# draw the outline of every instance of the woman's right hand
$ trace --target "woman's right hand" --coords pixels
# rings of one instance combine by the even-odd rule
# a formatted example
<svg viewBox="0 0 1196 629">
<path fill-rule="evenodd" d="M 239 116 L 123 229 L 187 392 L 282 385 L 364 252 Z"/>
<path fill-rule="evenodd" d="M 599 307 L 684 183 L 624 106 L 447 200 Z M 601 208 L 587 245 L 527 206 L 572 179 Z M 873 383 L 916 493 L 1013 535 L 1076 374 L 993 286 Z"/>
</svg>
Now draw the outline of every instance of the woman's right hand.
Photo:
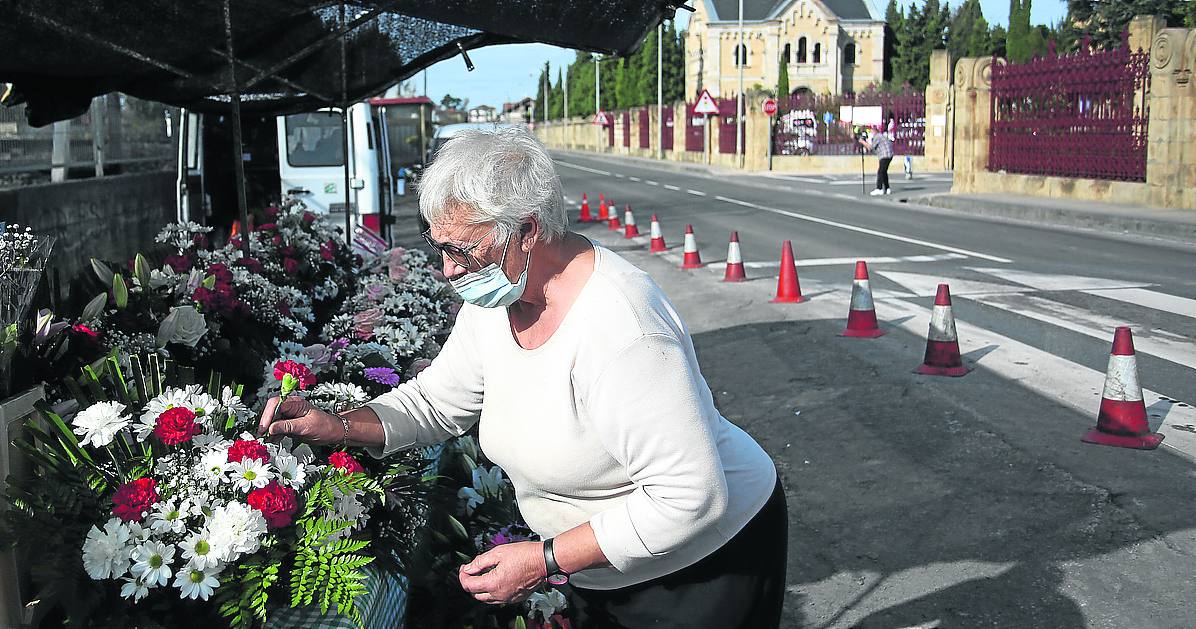
<svg viewBox="0 0 1196 629">
<path fill-rule="evenodd" d="M 259 435 L 274 437 L 291 436 L 309 444 L 323 445 L 341 443 L 344 437 L 344 424 L 338 417 L 313 407 L 308 401 L 296 395 L 292 395 L 280 404 L 277 396 L 268 400 L 259 421 Z"/>
</svg>

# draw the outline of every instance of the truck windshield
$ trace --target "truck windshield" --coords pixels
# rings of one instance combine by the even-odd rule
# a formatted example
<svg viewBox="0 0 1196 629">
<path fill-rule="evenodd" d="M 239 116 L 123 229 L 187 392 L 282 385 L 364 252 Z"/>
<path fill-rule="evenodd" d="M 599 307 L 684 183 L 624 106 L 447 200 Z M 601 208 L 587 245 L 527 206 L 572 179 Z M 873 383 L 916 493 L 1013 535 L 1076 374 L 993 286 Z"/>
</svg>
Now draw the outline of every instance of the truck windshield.
<svg viewBox="0 0 1196 629">
<path fill-rule="evenodd" d="M 326 112 L 286 115 L 287 161 L 293 167 L 340 166 L 344 164 L 343 138 L 341 120 L 338 114 Z"/>
</svg>

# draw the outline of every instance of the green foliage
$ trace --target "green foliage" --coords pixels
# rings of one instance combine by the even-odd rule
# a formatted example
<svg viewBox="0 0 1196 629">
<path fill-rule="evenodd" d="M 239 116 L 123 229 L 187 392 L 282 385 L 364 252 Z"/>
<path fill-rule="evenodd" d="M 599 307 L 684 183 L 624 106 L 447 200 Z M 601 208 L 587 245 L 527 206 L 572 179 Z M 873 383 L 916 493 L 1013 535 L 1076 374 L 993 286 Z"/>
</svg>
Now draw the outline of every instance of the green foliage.
<svg viewBox="0 0 1196 629">
<path fill-rule="evenodd" d="M 788 65 L 783 58 L 779 60 L 779 67 L 777 87 L 777 97 L 782 100 L 778 104 L 783 104 L 787 102 L 786 98 L 790 93 L 790 88 L 788 71 L 787 67 Z"/>
<path fill-rule="evenodd" d="M 461 98 L 455 97 L 450 94 L 445 94 L 440 101 L 440 106 L 451 109 L 459 109 L 464 106 L 464 102 Z"/>
<path fill-rule="evenodd" d="M 1090 37 L 1093 45 L 1107 50 L 1121 45 L 1121 33 L 1127 29 L 1131 20 L 1138 15 L 1154 15 L 1164 17 L 1167 27 L 1196 27 L 1196 3 L 1192 0 L 1068 0 L 1068 12 L 1059 29 L 1061 49 L 1067 51 L 1075 50 L 1084 36 Z"/>
<path fill-rule="evenodd" d="M 608 111 L 655 104 L 657 100 L 657 32 L 651 31 L 637 52 L 626 58 L 598 57 L 601 92 L 601 109 Z M 567 71 L 570 116 L 592 117 L 595 113 L 595 55 L 579 51 Z M 661 41 L 663 98 L 666 103 L 676 102 L 684 97 L 684 48 L 682 35 L 671 22 L 664 29 Z M 557 115 L 550 106 L 550 114 Z"/>
</svg>

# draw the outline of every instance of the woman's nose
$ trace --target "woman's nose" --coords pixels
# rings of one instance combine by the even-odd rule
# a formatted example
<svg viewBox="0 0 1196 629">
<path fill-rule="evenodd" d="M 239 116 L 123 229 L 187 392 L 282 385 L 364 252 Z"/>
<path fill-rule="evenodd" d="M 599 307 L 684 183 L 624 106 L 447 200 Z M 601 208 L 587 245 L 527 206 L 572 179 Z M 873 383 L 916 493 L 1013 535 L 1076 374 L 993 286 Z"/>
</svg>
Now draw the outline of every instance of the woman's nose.
<svg viewBox="0 0 1196 629">
<path fill-rule="evenodd" d="M 467 273 L 466 268 L 455 261 L 448 255 L 442 251 L 443 274 L 450 280 L 455 279 Z"/>
</svg>

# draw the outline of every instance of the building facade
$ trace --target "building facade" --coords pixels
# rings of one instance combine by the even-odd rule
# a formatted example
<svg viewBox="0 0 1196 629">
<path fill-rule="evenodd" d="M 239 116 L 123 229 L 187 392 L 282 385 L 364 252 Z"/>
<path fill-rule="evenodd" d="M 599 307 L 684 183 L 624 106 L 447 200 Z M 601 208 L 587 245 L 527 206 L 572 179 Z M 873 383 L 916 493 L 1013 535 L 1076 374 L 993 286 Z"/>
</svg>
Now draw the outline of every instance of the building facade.
<svg viewBox="0 0 1196 629">
<path fill-rule="evenodd" d="M 867 0 L 743 0 L 744 40 L 741 46 L 738 27 L 739 0 L 696 0 L 686 35 L 686 92 L 691 98 L 702 89 L 709 89 L 714 96 L 733 97 L 738 91 L 739 70 L 742 63 L 744 90 L 758 85 L 767 89 L 776 89 L 781 62 L 787 63 L 790 91 L 835 94 L 862 91 L 867 85 L 883 81 L 884 47 L 884 15 Z"/>
</svg>

